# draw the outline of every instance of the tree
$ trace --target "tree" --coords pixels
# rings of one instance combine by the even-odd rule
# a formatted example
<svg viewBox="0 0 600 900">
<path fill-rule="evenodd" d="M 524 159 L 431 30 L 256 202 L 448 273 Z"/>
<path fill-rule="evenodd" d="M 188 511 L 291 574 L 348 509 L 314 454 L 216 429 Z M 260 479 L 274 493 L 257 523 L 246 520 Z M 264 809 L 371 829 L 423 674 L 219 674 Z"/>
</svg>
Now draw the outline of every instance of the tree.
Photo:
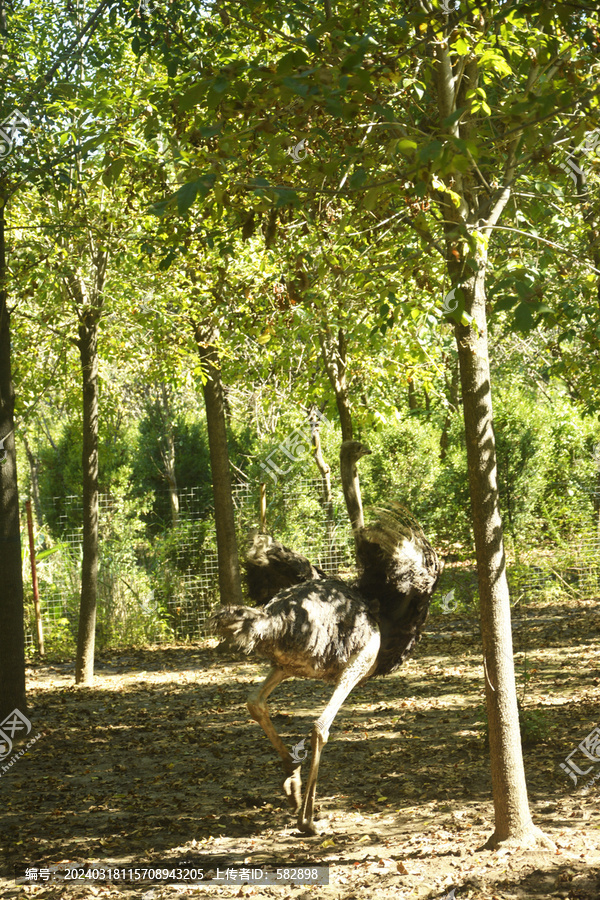
<svg viewBox="0 0 600 900">
<path fill-rule="evenodd" d="M 241 580 L 236 535 L 225 415 L 219 356 L 217 348 L 218 330 L 210 323 L 196 323 L 195 333 L 199 354 L 205 371 L 203 386 L 210 453 L 214 500 L 218 558 L 219 585 L 222 602 L 233 605 L 242 604 Z"/>
<path fill-rule="evenodd" d="M 10 311 L 8 303 L 4 217 L 6 196 L 0 193 L 0 439 L 1 443 L 0 456 L 0 571 L 2 575 L 2 589 L 0 593 L 0 634 L 2 638 L 2 650 L 0 654 L 0 719 L 4 718 L 16 707 L 22 712 L 26 712 L 24 639 L 23 622 L 23 592 L 18 492 L 14 426 L 14 403 L 15 397 L 11 371 L 10 330 Z"/>
<path fill-rule="evenodd" d="M 584 126 L 587 108 L 596 107 L 590 75 L 584 76 L 572 50 L 576 47 L 587 57 L 585 12 L 567 9 L 489 8 L 483 3 L 449 15 L 424 4 L 418 11 L 406 3 L 402 20 L 386 5 L 368 13 L 341 1 L 326 20 L 318 7 L 311 16 L 297 4 L 287 4 L 284 12 L 271 3 L 254 12 L 254 26 L 273 36 L 267 58 L 262 60 L 242 15 L 232 10 L 227 64 L 222 66 L 214 55 L 199 81 L 191 72 L 190 85 L 177 104 L 182 118 L 193 108 L 195 148 L 202 144 L 202 132 L 218 114 L 220 125 L 209 139 L 231 163 L 209 165 L 204 181 L 212 174 L 214 194 L 201 194 L 207 208 L 221 207 L 224 195 L 230 204 L 243 188 L 263 198 L 271 194 L 273 206 L 299 206 L 298 195 L 344 197 L 364 219 L 376 207 L 380 221 L 398 218 L 401 195 L 407 190 L 423 207 L 407 222 L 428 256 L 438 253 L 457 301 L 450 309 L 458 349 L 480 593 L 496 827 L 490 842 L 545 843 L 545 838 L 532 824 L 526 793 L 512 661 L 510 612 L 497 484 L 486 310 L 490 247 L 519 175 L 534 173 L 555 140 L 566 140 Z M 327 142 L 327 154 L 311 152 L 309 164 L 291 174 L 280 152 L 285 139 L 265 110 L 285 121 L 288 133 Z M 530 316 L 542 307 L 522 298 L 516 313 Z M 404 230 L 396 233 L 398 247 L 405 246 Z M 212 22 L 202 23 L 210 42 Z"/>
<path fill-rule="evenodd" d="M 96 10 L 83 23 L 76 12 L 73 23 L 70 19 L 58 23 L 34 2 L 17 11 L 18 26 L 13 32 L 10 28 L 3 0 L 0 4 L 1 55 L 11 59 L 9 85 L 3 97 L 2 124 L 6 113 L 13 122 L 15 117 L 29 129 L 32 125 L 20 108 L 32 115 L 38 104 L 44 112 L 38 118 L 45 119 L 52 103 L 63 112 L 70 102 L 64 103 L 61 88 L 54 93 L 51 86 L 61 66 L 63 78 L 67 78 L 71 68 L 81 55 L 99 25 L 109 0 L 102 0 Z M 24 647 L 22 613 L 22 577 L 16 573 L 15 557 L 19 543 L 18 501 L 13 426 L 14 392 L 11 381 L 10 319 L 6 302 L 6 267 L 4 233 L 4 222 L 7 206 L 27 184 L 48 180 L 48 173 L 56 171 L 69 153 L 42 154 L 38 161 L 30 145 L 27 161 L 19 153 L 17 162 L 10 161 L 10 169 L 3 173 L 1 194 L 2 222 L 0 276 L 2 299 L 0 306 L 0 372 L 4 380 L 0 385 L 0 427 L 11 422 L 8 449 L 5 490 L 1 493 L 8 508 L 0 510 L 7 535 L 3 543 L 10 545 L 4 567 L 7 572 L 4 612 L 6 619 L 3 640 L 7 640 L 8 652 L 0 655 L 14 671 L 6 682 L 6 691 L 15 693 L 15 699 L 24 706 Z M 86 443 L 88 462 L 86 474 L 86 491 L 92 499 L 94 491 L 94 453 L 90 442 L 94 424 L 94 373 L 95 330 L 94 311 L 88 310 L 80 322 L 79 339 L 87 404 Z M 98 519 L 92 514 L 86 517 L 85 525 L 87 552 L 83 563 L 87 583 L 92 584 L 94 579 L 93 538 Z M 47 59 L 48 51 L 53 54 L 57 45 L 60 49 L 53 60 Z M 3 143 L 3 155 L 12 149 Z M 60 126 L 53 130 L 58 142 Z M 89 607 L 92 591 L 83 606 Z M 15 130 L 9 129 L 10 144 Z M 47 40 L 40 41 L 40 29 Z M 47 140 L 45 150 L 51 147 L 51 140 Z M 37 76 L 32 90 L 32 75 Z M 75 278 L 71 287 L 78 289 Z M 89 621 L 84 630 L 89 634 Z"/>
<path fill-rule="evenodd" d="M 104 301 L 104 286 L 109 252 L 97 247 L 93 257 L 91 286 L 87 284 L 81 270 L 67 272 L 64 283 L 70 299 L 75 306 L 79 320 L 77 345 L 81 361 L 83 425 L 82 464 L 83 546 L 80 609 L 76 663 L 76 683 L 90 684 L 93 680 L 95 636 L 98 584 L 98 519 L 99 515 L 98 492 L 98 329 Z"/>
</svg>

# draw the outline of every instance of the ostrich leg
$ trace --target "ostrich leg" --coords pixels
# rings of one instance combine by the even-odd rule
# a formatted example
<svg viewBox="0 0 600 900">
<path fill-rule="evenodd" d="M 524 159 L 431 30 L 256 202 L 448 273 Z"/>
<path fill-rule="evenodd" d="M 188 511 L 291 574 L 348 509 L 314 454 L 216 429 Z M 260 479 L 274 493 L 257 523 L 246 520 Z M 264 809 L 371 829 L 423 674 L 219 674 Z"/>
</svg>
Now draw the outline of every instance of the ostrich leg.
<svg viewBox="0 0 600 900">
<path fill-rule="evenodd" d="M 311 738 L 312 755 L 309 775 L 303 803 L 298 816 L 298 830 L 311 835 L 318 834 L 314 821 L 314 803 L 321 752 L 328 739 L 330 727 L 346 698 L 357 684 L 369 675 L 375 667 L 380 646 L 380 632 L 376 630 L 365 646 L 356 654 L 351 659 L 340 677 L 333 694 L 322 714 L 313 727 Z"/>
<path fill-rule="evenodd" d="M 283 783 L 283 788 L 289 803 L 294 811 L 299 810 L 302 801 L 300 768 L 302 763 L 295 762 L 273 726 L 269 713 L 266 701 L 275 687 L 290 676 L 282 669 L 278 667 L 273 667 L 264 682 L 252 691 L 247 702 L 248 709 L 252 718 L 260 724 L 269 740 L 282 760 L 286 778 Z"/>
</svg>

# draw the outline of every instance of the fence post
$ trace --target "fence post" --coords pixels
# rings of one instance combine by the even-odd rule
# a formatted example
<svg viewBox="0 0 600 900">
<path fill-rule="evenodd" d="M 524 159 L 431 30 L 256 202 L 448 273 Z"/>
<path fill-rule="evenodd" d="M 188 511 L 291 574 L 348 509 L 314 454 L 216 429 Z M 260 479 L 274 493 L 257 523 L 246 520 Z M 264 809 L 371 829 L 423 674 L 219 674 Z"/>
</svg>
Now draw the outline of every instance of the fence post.
<svg viewBox="0 0 600 900">
<path fill-rule="evenodd" d="M 44 656 L 44 648 L 43 627 L 40 604 L 38 586 L 35 556 L 35 550 L 32 512 L 30 499 L 27 499 L 26 506 L 28 527 L 30 558 L 31 564 L 34 605 L 37 631 L 38 645 L 40 656 Z"/>
</svg>

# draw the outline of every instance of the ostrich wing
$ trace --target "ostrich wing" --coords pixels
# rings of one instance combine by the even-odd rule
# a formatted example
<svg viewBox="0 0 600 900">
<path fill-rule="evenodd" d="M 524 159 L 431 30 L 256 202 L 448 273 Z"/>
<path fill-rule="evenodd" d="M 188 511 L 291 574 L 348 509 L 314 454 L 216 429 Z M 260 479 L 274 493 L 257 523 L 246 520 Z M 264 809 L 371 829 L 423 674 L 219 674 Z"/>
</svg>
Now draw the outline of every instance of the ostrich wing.
<svg viewBox="0 0 600 900">
<path fill-rule="evenodd" d="M 282 590 L 298 584 L 326 578 L 326 574 L 320 569 L 312 565 L 307 558 L 285 546 L 268 535 L 256 534 L 253 539 L 245 561 L 246 578 L 250 600 L 259 605 L 265 605 Z"/>
</svg>

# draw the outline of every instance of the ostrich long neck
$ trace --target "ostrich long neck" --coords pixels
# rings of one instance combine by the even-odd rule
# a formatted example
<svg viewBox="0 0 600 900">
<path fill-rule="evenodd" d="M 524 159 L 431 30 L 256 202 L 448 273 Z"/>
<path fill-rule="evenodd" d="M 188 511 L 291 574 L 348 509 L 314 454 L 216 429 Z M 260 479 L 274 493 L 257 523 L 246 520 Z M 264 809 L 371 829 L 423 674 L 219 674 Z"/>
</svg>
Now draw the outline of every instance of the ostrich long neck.
<svg viewBox="0 0 600 900">
<path fill-rule="evenodd" d="M 358 539 L 359 532 L 364 526 L 364 520 L 361 496 L 360 487 L 356 463 L 351 460 L 343 460 L 341 464 L 341 473 L 342 485 L 346 504 L 351 524 L 355 539 Z"/>
</svg>

